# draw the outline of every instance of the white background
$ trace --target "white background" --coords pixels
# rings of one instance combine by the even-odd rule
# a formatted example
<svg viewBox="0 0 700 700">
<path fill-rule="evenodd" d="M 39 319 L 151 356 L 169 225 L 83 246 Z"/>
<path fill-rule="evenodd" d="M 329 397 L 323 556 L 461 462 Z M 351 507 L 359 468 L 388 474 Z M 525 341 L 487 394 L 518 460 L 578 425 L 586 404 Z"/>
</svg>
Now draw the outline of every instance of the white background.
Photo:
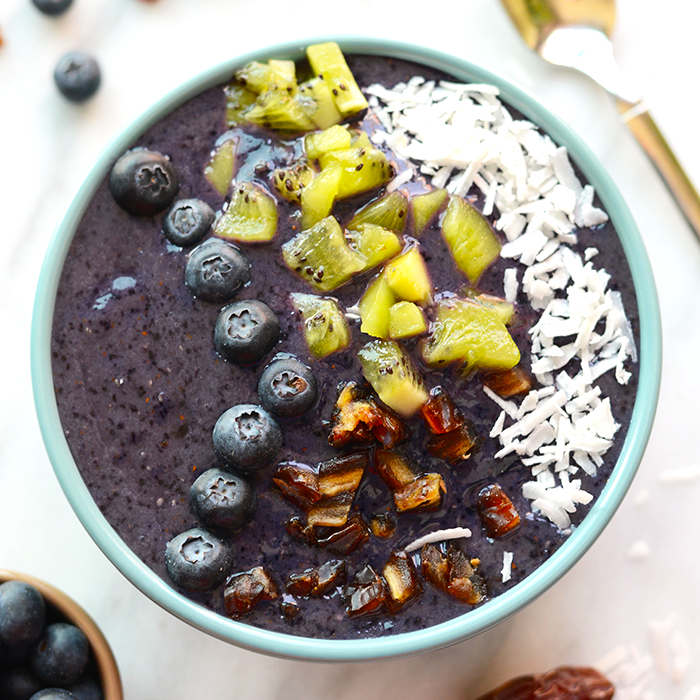
<svg viewBox="0 0 700 700">
<path fill-rule="evenodd" d="M 699 524 L 700 479 L 677 484 L 663 482 L 662 472 L 700 465 L 697 449 L 700 327 L 700 245 L 647 160 L 623 126 L 607 95 L 581 75 L 548 66 L 525 48 L 496 0 L 444 0 L 440 3 L 312 0 L 297 2 L 230 0 L 76 0 L 68 14 L 56 20 L 40 15 L 28 0 L 0 0 L 0 198 L 0 566 L 32 573 L 59 586 L 84 605 L 106 634 L 120 665 L 127 699 L 327 698 L 375 700 L 381 698 L 468 700 L 514 674 L 543 670 L 561 663 L 592 664 L 620 645 L 643 658 L 652 652 L 649 623 L 665 623 L 670 633 L 670 662 L 690 658 L 690 667 L 674 681 L 661 663 L 640 681 L 659 700 L 694 698 L 693 686 L 700 683 Z M 479 638 L 414 659 L 352 665 L 299 663 L 274 659 L 238 649 L 204 635 L 167 614 L 139 593 L 107 560 L 84 531 L 59 488 L 41 442 L 30 390 L 29 333 L 32 299 L 43 254 L 59 216 L 100 150 L 139 113 L 182 81 L 219 62 L 266 45 L 334 33 L 388 38 L 436 48 L 477 63 L 533 93 L 582 137 L 612 175 L 636 219 L 654 268 L 663 319 L 664 371 L 656 423 L 638 477 L 611 525 L 576 567 L 528 609 Z M 619 0 L 615 45 L 620 65 L 639 85 L 658 122 L 696 183 L 700 184 L 700 93 L 697 89 L 700 47 L 697 37 L 700 8 L 685 0 Z M 93 53 L 101 64 L 104 81 L 98 96 L 83 106 L 68 104 L 51 83 L 54 65 L 62 54 L 77 47 Z M 634 559 L 629 550 L 640 541 L 649 547 L 649 557 Z"/>
</svg>

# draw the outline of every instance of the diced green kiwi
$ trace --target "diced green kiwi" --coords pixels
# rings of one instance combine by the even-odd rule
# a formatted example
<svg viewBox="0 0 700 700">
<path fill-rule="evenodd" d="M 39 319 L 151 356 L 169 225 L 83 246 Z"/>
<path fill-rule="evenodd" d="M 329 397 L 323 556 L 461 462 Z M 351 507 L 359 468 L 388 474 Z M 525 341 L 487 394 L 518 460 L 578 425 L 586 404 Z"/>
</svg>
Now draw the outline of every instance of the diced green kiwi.
<svg viewBox="0 0 700 700">
<path fill-rule="evenodd" d="M 341 228 L 334 216 L 328 216 L 310 228 L 302 231 L 282 246 L 283 257 L 289 268 L 319 290 L 330 291 L 345 283 L 356 273 L 364 269 L 366 262 L 365 257 L 348 246 Z"/>
<path fill-rule="evenodd" d="M 431 296 L 432 288 L 426 266 L 422 256 L 417 246 L 413 245 L 404 252 L 387 263 L 384 269 L 388 282 L 398 299 L 421 303 L 427 302 Z"/>
<path fill-rule="evenodd" d="M 359 225 L 367 223 L 375 224 L 400 234 L 404 229 L 407 217 L 408 207 L 406 196 L 401 192 L 397 190 L 370 202 L 357 212 L 348 225 L 349 229 L 355 230 Z"/>
<path fill-rule="evenodd" d="M 228 126 L 235 126 L 245 122 L 245 112 L 257 101 L 257 94 L 237 82 L 227 86 L 225 90 L 226 102 L 226 118 Z"/>
<path fill-rule="evenodd" d="M 321 171 L 303 190 L 301 196 L 301 221 L 302 229 L 307 229 L 330 215 L 337 196 L 340 180 L 342 176 L 342 170 L 339 165 L 335 164 Z"/>
<path fill-rule="evenodd" d="M 221 144 L 213 153 L 207 166 L 205 167 L 204 174 L 207 179 L 212 185 L 222 196 L 226 196 L 231 185 L 233 179 L 235 164 L 236 143 L 234 139 L 229 139 Z"/>
<path fill-rule="evenodd" d="M 290 295 L 293 303 L 304 319 L 304 335 L 309 349 L 318 359 L 347 347 L 350 341 L 350 331 L 346 320 L 337 302 L 333 299 L 321 297 L 311 294 L 294 293 Z"/>
<path fill-rule="evenodd" d="M 384 403 L 405 418 L 412 416 L 429 398 L 422 379 L 413 366 L 410 359 L 398 343 L 391 340 L 375 340 L 365 345 L 358 353 L 363 369 L 364 376 Z"/>
<path fill-rule="evenodd" d="M 404 338 L 419 335 L 425 332 L 427 328 L 427 324 L 425 316 L 420 308 L 412 302 L 404 301 L 400 301 L 389 307 L 389 318 L 388 329 L 389 337 L 396 339 Z"/>
<path fill-rule="evenodd" d="M 500 319 L 506 326 L 511 323 L 513 318 L 515 309 L 513 304 L 502 298 L 478 292 L 471 288 L 466 291 L 466 296 L 476 302 L 492 308 L 497 314 Z"/>
<path fill-rule="evenodd" d="M 486 219 L 472 205 L 462 198 L 452 195 L 450 199 L 442 223 L 443 234 L 457 265 L 472 283 L 476 282 L 485 268 L 499 256 L 501 248 L 501 244 Z"/>
<path fill-rule="evenodd" d="M 275 169 L 272 174 L 272 181 L 281 196 L 293 203 L 300 203 L 302 190 L 314 179 L 316 172 L 305 159 L 296 161 L 287 167 Z"/>
<path fill-rule="evenodd" d="M 346 233 L 351 241 L 351 245 L 367 258 L 366 269 L 371 269 L 400 252 L 402 245 L 397 235 L 391 231 L 375 224 L 365 223 L 360 225 L 354 230 L 350 230 Z"/>
<path fill-rule="evenodd" d="M 369 138 L 368 134 L 364 130 L 356 128 L 349 129 L 352 138 L 351 143 L 351 147 L 367 147 L 371 148 L 373 145 Z"/>
<path fill-rule="evenodd" d="M 464 362 L 469 370 L 476 369 L 506 370 L 515 366 L 520 360 L 519 349 L 496 311 L 488 306 L 468 300 L 453 297 L 441 300 L 437 303 L 436 317 L 431 326 L 431 333 L 422 349 L 423 360 L 430 366 L 437 367 L 457 361 Z"/>
<path fill-rule="evenodd" d="M 367 108 L 368 103 L 357 84 L 337 43 L 333 42 L 311 45 L 306 50 L 307 57 L 312 68 L 317 76 L 322 76 L 327 83 L 333 95 L 337 107 L 343 117 L 352 116 Z"/>
<path fill-rule="evenodd" d="M 260 187 L 249 182 L 240 182 L 235 185 L 229 206 L 223 214 L 214 225 L 214 234 L 218 237 L 228 240 L 246 243 L 263 242 L 269 241 L 274 237 L 277 227 L 277 206 L 275 200 Z"/>
<path fill-rule="evenodd" d="M 445 189 L 436 189 L 426 193 L 412 196 L 410 201 L 413 212 L 414 235 L 419 236 L 430 222 L 441 207 L 448 193 Z"/>
<path fill-rule="evenodd" d="M 304 139 L 304 144 L 307 158 L 312 161 L 317 160 L 321 155 L 331 151 L 350 148 L 352 136 L 346 127 L 337 124 L 321 131 L 317 131 L 307 134 Z"/>
<path fill-rule="evenodd" d="M 340 122 L 343 118 L 336 105 L 329 86 L 322 77 L 315 77 L 299 86 L 298 98 L 308 116 L 312 119 L 318 128 L 326 129 Z"/>
<path fill-rule="evenodd" d="M 316 129 L 314 122 L 309 118 L 295 98 L 283 91 L 269 91 L 260 95 L 253 106 L 245 112 L 244 117 L 248 122 L 286 134 L 297 134 Z"/>
<path fill-rule="evenodd" d="M 290 94 L 296 91 L 296 83 L 294 66 L 293 62 L 281 61 L 271 61 L 267 63 L 263 63 L 256 61 L 251 61 L 238 70 L 235 75 L 236 80 L 247 89 L 256 93 L 261 94 L 271 91 L 284 91 Z M 293 64 L 290 72 L 288 63 Z"/>
<path fill-rule="evenodd" d="M 387 184 L 393 175 L 393 167 L 383 152 L 373 147 L 354 147 L 332 151 L 322 154 L 318 159 L 323 170 L 331 163 L 337 163 L 341 165 L 343 170 L 338 192 L 338 199 L 345 199 L 371 190 Z"/>
<path fill-rule="evenodd" d="M 396 298 L 383 273 L 371 282 L 359 303 L 361 322 L 361 332 L 380 338 L 386 338 L 389 334 L 389 309 L 395 303 Z"/>
</svg>

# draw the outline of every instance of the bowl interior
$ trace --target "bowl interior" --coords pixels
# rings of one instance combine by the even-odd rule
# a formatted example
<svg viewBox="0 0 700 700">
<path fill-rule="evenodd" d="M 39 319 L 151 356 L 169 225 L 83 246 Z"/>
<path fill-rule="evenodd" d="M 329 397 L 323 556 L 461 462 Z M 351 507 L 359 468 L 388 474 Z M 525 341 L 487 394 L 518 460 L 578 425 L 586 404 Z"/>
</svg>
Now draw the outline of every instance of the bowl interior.
<svg viewBox="0 0 700 700">
<path fill-rule="evenodd" d="M 137 137 L 170 111 L 203 90 L 227 81 L 235 69 L 248 61 L 280 57 L 298 59 L 304 56 L 302 46 L 329 38 L 274 47 L 233 59 L 198 76 L 158 102 L 105 149 L 65 212 L 47 251 L 36 297 L 32 331 L 32 369 L 36 407 L 46 447 L 62 487 L 81 521 L 100 547 L 126 577 L 154 601 L 187 622 L 215 636 L 247 648 L 279 656 L 317 660 L 354 660 L 401 656 L 437 648 L 474 636 L 519 611 L 559 579 L 588 549 L 612 517 L 632 481 L 647 442 L 658 397 L 661 353 L 658 303 L 649 262 L 631 214 L 613 182 L 583 142 L 568 127 L 527 94 L 494 75 L 474 65 L 431 50 L 388 41 L 361 39 L 337 40 L 344 52 L 396 57 L 420 63 L 453 75 L 456 80 L 497 85 L 505 102 L 542 128 L 557 143 L 566 146 L 573 160 L 598 193 L 620 237 L 632 273 L 640 316 L 639 388 L 632 418 L 620 456 L 604 489 L 581 524 L 559 550 L 526 579 L 494 599 L 460 617 L 429 628 L 392 637 L 357 640 L 319 640 L 274 633 L 224 618 L 179 595 L 139 560 L 118 537 L 97 508 L 79 474 L 61 429 L 53 388 L 50 347 L 53 308 L 60 275 L 73 234 L 93 194 L 113 162 Z"/>
</svg>

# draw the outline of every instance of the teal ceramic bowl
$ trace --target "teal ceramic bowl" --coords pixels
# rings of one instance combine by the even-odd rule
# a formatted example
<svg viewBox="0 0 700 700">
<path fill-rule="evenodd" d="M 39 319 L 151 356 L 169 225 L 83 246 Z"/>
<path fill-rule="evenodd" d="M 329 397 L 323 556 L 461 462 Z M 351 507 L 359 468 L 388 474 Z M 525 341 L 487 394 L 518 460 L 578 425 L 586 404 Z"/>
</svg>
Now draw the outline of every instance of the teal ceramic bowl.
<svg viewBox="0 0 700 700">
<path fill-rule="evenodd" d="M 113 162 L 138 136 L 170 111 L 203 90 L 225 82 L 236 68 L 251 60 L 266 60 L 272 57 L 299 59 L 303 56 L 303 47 L 319 40 L 286 44 L 235 58 L 200 75 L 165 97 L 139 118 L 104 150 L 68 207 L 51 240 L 42 269 L 35 303 L 32 331 L 32 371 L 35 401 L 44 441 L 61 486 L 82 523 L 104 553 L 133 584 L 154 601 L 179 618 L 212 635 L 245 648 L 282 657 L 320 661 L 361 660 L 404 656 L 439 648 L 470 638 L 512 616 L 542 594 L 568 571 L 590 547 L 609 522 L 629 488 L 642 457 L 651 428 L 659 389 L 661 360 L 659 311 L 654 283 L 648 258 L 631 214 L 613 182 L 583 142 L 568 127 L 527 94 L 477 66 L 428 49 L 373 39 L 339 39 L 345 53 L 373 54 L 415 61 L 451 74 L 458 80 L 494 84 L 500 89 L 503 99 L 548 133 L 558 143 L 566 146 L 571 156 L 600 197 L 617 230 L 630 265 L 637 296 L 640 320 L 639 389 L 627 436 L 609 481 L 581 524 L 555 554 L 528 577 L 503 594 L 455 619 L 418 631 L 388 637 L 357 640 L 317 640 L 270 632 L 219 616 L 177 593 L 155 574 L 130 551 L 101 514 L 81 478 L 62 431 L 53 388 L 50 343 L 53 308 L 60 275 L 74 231 L 99 184 Z"/>
</svg>

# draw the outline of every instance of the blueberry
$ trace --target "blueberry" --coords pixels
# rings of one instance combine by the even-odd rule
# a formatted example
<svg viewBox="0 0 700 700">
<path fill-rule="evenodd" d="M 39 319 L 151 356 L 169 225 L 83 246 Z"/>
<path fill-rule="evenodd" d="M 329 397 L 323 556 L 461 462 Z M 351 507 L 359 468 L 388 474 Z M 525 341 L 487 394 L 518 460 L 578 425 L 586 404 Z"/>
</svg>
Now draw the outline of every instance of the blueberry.
<svg viewBox="0 0 700 700">
<path fill-rule="evenodd" d="M 110 189 L 117 204 L 132 215 L 149 216 L 163 211 L 173 200 L 179 188 L 179 183 L 176 171 L 169 159 L 159 153 L 142 148 L 137 148 L 126 153 L 119 158 L 112 169 L 109 180 Z"/>
<path fill-rule="evenodd" d="M 103 700 L 103 694 L 100 684 L 93 678 L 89 676 L 85 676 L 78 681 L 78 682 L 71 685 L 66 689 L 74 695 L 77 700 Z"/>
<path fill-rule="evenodd" d="M 315 405 L 318 395 L 318 385 L 313 371 L 294 357 L 273 360 L 264 370 L 260 377 L 258 385 L 258 393 L 260 401 L 264 408 L 274 415 L 284 417 L 297 417 L 307 412 Z"/>
<path fill-rule="evenodd" d="M 248 261 L 238 248 L 233 245 L 216 238 L 211 238 L 192 250 L 188 258 L 185 270 L 185 282 L 192 293 L 197 297 L 206 301 L 223 302 L 230 301 L 244 284 L 250 280 L 250 265 Z"/>
<path fill-rule="evenodd" d="M 64 55 L 58 62 L 54 71 L 54 80 L 60 92 L 68 99 L 74 102 L 82 102 L 93 96 L 99 88 L 101 80 L 101 75 L 98 63 L 93 57 L 85 53 L 76 51 Z"/>
<path fill-rule="evenodd" d="M 190 505 L 196 517 L 206 526 L 216 530 L 233 531 L 240 528 L 252 519 L 256 505 L 256 493 L 254 488 L 248 480 L 240 474 L 232 473 L 216 468 L 212 468 L 200 475 L 191 486 L 190 493 Z"/>
<path fill-rule="evenodd" d="M 220 416 L 213 430 L 213 444 L 215 452 L 227 466 L 246 472 L 256 471 L 272 463 L 282 444 L 282 433 L 280 427 L 268 412 L 260 406 L 243 404 L 230 408 Z"/>
<path fill-rule="evenodd" d="M 39 591 L 32 585 L 19 581 L 9 581 L 0 585 L 0 642 L 6 647 L 13 648 L 26 647 L 38 641 L 44 628 L 45 618 L 45 602 Z"/>
<path fill-rule="evenodd" d="M 224 358 L 234 363 L 244 365 L 252 364 L 262 359 L 278 342 L 280 331 L 280 322 L 275 313 L 263 302 L 256 300 L 242 300 L 229 305 L 221 311 L 215 325 L 214 341 L 216 349 Z"/>
<path fill-rule="evenodd" d="M 47 688 L 42 690 L 31 696 L 30 700 L 76 700 L 76 696 L 64 689 L 56 688 Z"/>
<path fill-rule="evenodd" d="M 57 16 L 65 12 L 71 5 L 73 0 L 32 0 L 32 1 L 36 8 L 44 14 L 52 16 Z"/>
<path fill-rule="evenodd" d="M 0 684 L 0 697 L 4 700 L 27 700 L 45 686 L 37 678 L 28 668 L 12 668 L 5 671 Z"/>
<path fill-rule="evenodd" d="M 168 573 L 175 584 L 190 591 L 205 591 L 212 590 L 224 582 L 228 575 L 233 563 L 233 550 L 231 545 L 203 528 L 193 528 L 174 537 L 167 545 L 165 555 L 165 562 Z"/>
<path fill-rule="evenodd" d="M 69 623 L 57 622 L 47 626 L 32 653 L 31 660 L 32 669 L 39 679 L 49 685 L 64 687 L 78 680 L 84 671 L 89 659 L 90 649 L 88 640 L 84 633 L 77 627 Z"/>
<path fill-rule="evenodd" d="M 199 242 L 209 230 L 215 219 L 215 211 L 205 202 L 198 199 L 183 199 L 175 202 L 162 221 L 162 226 L 164 234 L 169 241 L 175 245 L 182 247 L 189 247 Z"/>
</svg>

